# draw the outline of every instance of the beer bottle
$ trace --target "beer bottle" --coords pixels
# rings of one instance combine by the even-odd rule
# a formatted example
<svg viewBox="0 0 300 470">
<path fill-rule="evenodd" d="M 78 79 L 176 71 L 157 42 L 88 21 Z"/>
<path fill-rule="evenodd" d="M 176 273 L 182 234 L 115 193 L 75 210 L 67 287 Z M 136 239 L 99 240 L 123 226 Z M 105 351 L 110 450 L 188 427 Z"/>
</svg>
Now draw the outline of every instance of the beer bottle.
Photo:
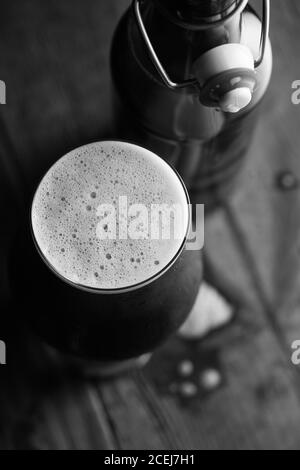
<svg viewBox="0 0 300 470">
<path fill-rule="evenodd" d="M 272 55 L 269 34 L 270 1 L 262 0 L 261 18 L 245 0 L 133 0 L 132 5 L 120 21 L 114 37 L 111 56 L 112 71 L 115 93 L 116 122 L 119 136 L 145 146 L 175 166 L 184 180 L 194 203 L 204 203 L 207 209 L 214 209 L 234 186 L 235 178 L 249 148 L 259 113 L 259 105 L 267 89 L 272 70 Z"/>
</svg>

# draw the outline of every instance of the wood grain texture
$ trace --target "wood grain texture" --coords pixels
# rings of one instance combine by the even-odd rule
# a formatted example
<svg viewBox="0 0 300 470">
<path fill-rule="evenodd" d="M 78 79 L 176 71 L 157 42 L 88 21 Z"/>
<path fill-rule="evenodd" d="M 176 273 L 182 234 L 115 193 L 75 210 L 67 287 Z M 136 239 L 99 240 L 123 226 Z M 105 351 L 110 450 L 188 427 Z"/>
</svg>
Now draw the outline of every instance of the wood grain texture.
<svg viewBox="0 0 300 470">
<path fill-rule="evenodd" d="M 0 449 L 30 448 L 53 449 L 135 449 L 216 449 L 225 448 L 248 449 L 300 449 L 300 371 L 290 363 L 290 341 L 300 338 L 299 253 L 299 185 L 292 191 L 281 191 L 277 183 L 279 173 L 289 170 L 300 182 L 299 143 L 300 108 L 291 104 L 291 82 L 300 78 L 299 4 L 297 0 L 272 2 L 272 37 L 274 53 L 274 75 L 265 101 L 260 125 L 241 178 L 240 186 L 233 198 L 206 221 L 206 277 L 237 305 L 236 318 L 231 325 L 198 343 L 184 343 L 174 338 L 156 353 L 143 372 L 134 372 L 108 382 L 81 378 L 55 363 L 44 348 L 19 327 L 5 330 L 0 322 L 0 338 L 7 338 L 9 366 L 0 369 Z M 37 181 L 54 160 L 73 147 L 111 135 L 112 127 L 109 51 L 113 31 L 121 14 L 130 2 L 126 0 L 62 0 L 25 0 L 15 0 L 2 6 L 4 13 L 0 17 L 0 78 L 8 84 L 7 106 L 0 106 L 0 207 L 2 215 L 1 233 L 0 272 L 2 302 L 0 318 L 9 317 L 10 313 L 6 260 L 17 221 Z M 178 362 L 188 357 L 195 363 L 194 382 L 198 384 L 202 373 L 209 368 L 219 371 L 222 381 L 218 388 L 209 393 L 201 386 L 195 398 L 185 399 L 175 390 L 182 380 L 178 376 Z"/>
</svg>

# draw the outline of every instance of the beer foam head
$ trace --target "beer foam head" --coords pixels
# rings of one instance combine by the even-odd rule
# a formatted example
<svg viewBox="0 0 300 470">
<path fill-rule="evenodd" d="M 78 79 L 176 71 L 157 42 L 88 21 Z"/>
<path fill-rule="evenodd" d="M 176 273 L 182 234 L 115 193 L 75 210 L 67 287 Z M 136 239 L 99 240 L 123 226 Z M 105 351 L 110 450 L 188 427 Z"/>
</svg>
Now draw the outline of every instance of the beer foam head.
<svg viewBox="0 0 300 470">
<path fill-rule="evenodd" d="M 54 271 L 66 280 L 82 287 L 97 289 L 121 289 L 134 287 L 153 279 L 162 272 L 175 260 L 182 248 L 189 224 L 188 196 L 180 179 L 171 167 L 154 153 L 132 144 L 121 142 L 98 142 L 81 147 L 69 153 L 56 162 L 41 181 L 34 198 L 32 206 L 32 227 L 35 240 L 42 255 Z"/>
</svg>

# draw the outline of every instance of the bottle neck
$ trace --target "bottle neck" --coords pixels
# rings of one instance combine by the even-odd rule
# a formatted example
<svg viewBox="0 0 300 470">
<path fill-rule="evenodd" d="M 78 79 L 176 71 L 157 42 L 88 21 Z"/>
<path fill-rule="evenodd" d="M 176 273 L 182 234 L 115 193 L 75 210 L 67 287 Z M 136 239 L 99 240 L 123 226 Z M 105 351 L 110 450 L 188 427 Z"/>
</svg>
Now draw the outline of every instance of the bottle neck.
<svg viewBox="0 0 300 470">
<path fill-rule="evenodd" d="M 169 19 L 179 24 L 193 25 L 204 24 L 224 19 L 233 12 L 240 7 L 244 0 L 153 0 L 156 5 L 161 11 L 163 13 L 169 17 Z"/>
<path fill-rule="evenodd" d="M 201 24 L 201 28 L 196 26 L 191 28 L 186 25 L 183 26 L 165 15 L 158 6 L 155 0 L 144 2 L 142 12 L 144 25 L 151 40 L 152 45 L 164 68 L 174 81 L 180 82 L 191 77 L 193 74 L 192 68 L 195 61 L 203 54 L 209 50 L 224 44 L 240 42 L 241 28 L 241 14 L 235 14 L 230 16 L 227 20 L 221 21 L 207 25 Z M 144 41 L 141 41 L 141 35 L 136 23 L 135 19 L 133 19 L 134 31 L 135 36 L 133 42 L 135 44 L 136 54 L 143 63 L 144 67 L 153 71 L 154 76 L 156 76 L 156 71 L 146 50 Z"/>
</svg>

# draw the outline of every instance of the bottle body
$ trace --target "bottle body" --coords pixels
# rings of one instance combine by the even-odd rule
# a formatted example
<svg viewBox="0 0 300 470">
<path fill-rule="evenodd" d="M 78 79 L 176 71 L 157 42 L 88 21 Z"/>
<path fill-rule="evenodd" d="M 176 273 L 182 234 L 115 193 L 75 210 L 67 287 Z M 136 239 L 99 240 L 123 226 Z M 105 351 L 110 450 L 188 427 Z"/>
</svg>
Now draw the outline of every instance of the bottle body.
<svg viewBox="0 0 300 470">
<path fill-rule="evenodd" d="M 270 79 L 272 66 L 272 56 L 270 43 L 267 44 L 266 53 L 263 62 L 257 70 L 257 85 L 250 105 L 237 114 L 224 113 L 215 108 L 205 106 L 200 101 L 196 90 L 192 87 L 174 90 L 168 88 L 161 80 L 150 58 L 131 10 L 129 10 L 121 20 L 114 38 L 111 60 L 115 94 L 116 123 L 118 131 L 122 138 L 132 140 L 152 150 L 173 165 L 179 172 L 187 187 L 193 202 L 205 204 L 207 209 L 213 209 L 233 186 L 234 178 L 242 164 L 247 151 L 250 145 L 259 113 L 259 104 L 267 88 Z M 213 28 L 190 30 L 166 20 L 163 13 L 150 1 L 143 10 L 144 20 L 156 51 L 172 77 L 176 80 L 182 80 L 190 77 L 193 73 L 193 66 L 197 58 L 212 48 L 228 43 L 241 43 L 250 48 L 254 57 L 259 55 L 261 22 L 252 10 L 247 9 Z"/>
</svg>

